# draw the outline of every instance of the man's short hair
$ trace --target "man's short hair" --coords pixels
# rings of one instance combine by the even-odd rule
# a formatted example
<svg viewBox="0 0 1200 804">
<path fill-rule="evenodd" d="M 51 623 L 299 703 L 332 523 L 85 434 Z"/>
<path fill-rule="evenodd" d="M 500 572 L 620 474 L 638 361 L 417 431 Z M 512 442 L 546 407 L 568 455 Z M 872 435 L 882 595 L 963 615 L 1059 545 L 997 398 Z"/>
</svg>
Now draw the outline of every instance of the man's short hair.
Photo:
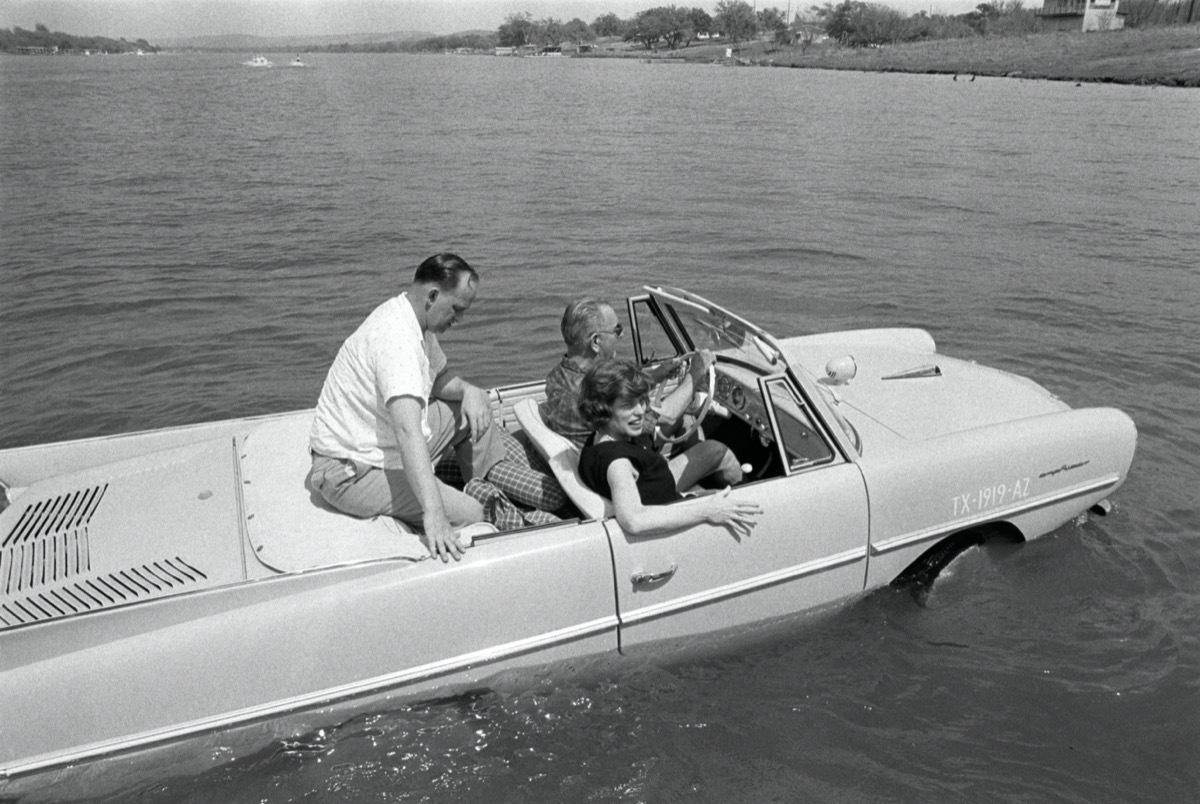
<svg viewBox="0 0 1200 804">
<path fill-rule="evenodd" d="M 468 282 L 478 281 L 478 274 L 463 258 L 451 253 L 442 253 L 433 255 L 422 262 L 418 267 L 414 275 L 414 282 L 418 284 L 433 284 L 443 291 L 453 291 L 459 287 L 465 273 Z"/>
<path fill-rule="evenodd" d="M 632 362 L 620 360 L 600 360 L 588 370 L 582 381 L 578 406 L 579 413 L 594 429 L 599 430 L 611 420 L 616 408 L 634 404 L 640 399 L 647 397 L 653 385 L 649 376 Z"/>
<path fill-rule="evenodd" d="M 609 305 L 595 298 L 587 297 L 572 302 L 567 305 L 562 318 L 561 331 L 563 339 L 567 346 L 574 351 L 583 351 L 591 335 L 596 333 L 601 325 L 601 309 Z"/>
</svg>

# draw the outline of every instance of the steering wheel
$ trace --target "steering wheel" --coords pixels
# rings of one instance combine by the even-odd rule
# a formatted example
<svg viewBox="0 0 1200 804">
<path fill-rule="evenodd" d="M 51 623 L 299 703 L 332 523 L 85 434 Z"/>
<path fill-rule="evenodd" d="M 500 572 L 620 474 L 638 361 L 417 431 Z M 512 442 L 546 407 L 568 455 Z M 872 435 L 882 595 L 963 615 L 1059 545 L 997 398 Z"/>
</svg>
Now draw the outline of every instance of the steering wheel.
<svg viewBox="0 0 1200 804">
<path fill-rule="evenodd" d="M 675 444 L 687 439 L 699 429 L 701 422 L 711 407 L 715 398 L 716 380 L 715 363 L 707 369 L 707 388 L 699 392 L 704 394 L 704 398 L 699 409 L 695 414 L 693 423 L 681 433 L 673 437 L 669 437 L 659 431 L 659 436 L 664 443 Z"/>
</svg>

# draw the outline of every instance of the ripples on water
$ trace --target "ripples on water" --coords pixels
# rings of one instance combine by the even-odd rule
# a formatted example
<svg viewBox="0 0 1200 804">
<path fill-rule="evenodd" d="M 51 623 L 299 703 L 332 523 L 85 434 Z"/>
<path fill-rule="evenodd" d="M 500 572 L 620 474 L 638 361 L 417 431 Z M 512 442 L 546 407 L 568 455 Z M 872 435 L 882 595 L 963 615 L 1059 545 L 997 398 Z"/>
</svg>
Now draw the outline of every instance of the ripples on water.
<svg viewBox="0 0 1200 804">
<path fill-rule="evenodd" d="M 782 335 L 861 326 L 924 326 L 946 352 L 1033 377 L 1074 405 L 1121 406 L 1139 423 L 1139 454 L 1113 514 L 1014 549 L 969 552 L 923 600 L 889 590 L 781 628 L 773 637 L 711 659 L 635 666 L 562 683 L 532 678 L 455 702 L 369 712 L 234 761 L 216 734 L 186 763 L 110 760 L 44 779 L 43 796 L 174 801 L 347 800 L 564 801 L 970 800 L 1179 801 L 1200 790 L 1200 565 L 1196 545 L 1200 378 L 1197 107 L 1195 92 L 980 79 L 958 84 L 939 77 L 686 67 L 589 61 L 328 56 L 304 70 L 248 70 L 226 56 L 167 56 L 148 59 L 0 59 L 0 316 L 6 335 L 0 354 L 0 447 L 311 406 L 339 342 L 432 251 L 455 250 L 482 270 L 483 290 L 465 325 L 445 339 L 448 352 L 468 376 L 486 385 L 542 376 L 558 355 L 558 318 L 565 301 L 583 292 L 621 298 L 645 283 L 680 284 L 724 303 Z"/>
</svg>

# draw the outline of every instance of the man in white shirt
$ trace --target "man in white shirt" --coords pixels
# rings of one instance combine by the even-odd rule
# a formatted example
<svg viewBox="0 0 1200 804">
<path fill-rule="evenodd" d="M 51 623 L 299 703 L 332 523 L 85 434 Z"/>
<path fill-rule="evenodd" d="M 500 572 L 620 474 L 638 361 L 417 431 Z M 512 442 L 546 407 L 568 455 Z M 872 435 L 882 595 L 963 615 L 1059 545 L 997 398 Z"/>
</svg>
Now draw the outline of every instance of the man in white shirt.
<svg viewBox="0 0 1200 804">
<path fill-rule="evenodd" d="M 463 553 L 454 529 L 483 520 L 481 503 L 435 478 L 432 466 L 447 449 L 454 448 L 464 479 L 482 478 L 505 457 L 505 447 L 493 423 L 487 392 L 445 371 L 446 360 L 435 335 L 449 329 L 469 309 L 476 295 L 478 275 L 466 261 L 453 254 L 438 254 L 421 263 L 408 290 L 378 306 L 342 346 L 324 382 L 309 440 L 313 461 L 309 482 L 333 507 L 360 518 L 387 514 L 422 529 L 431 554 L 445 561 Z"/>
</svg>

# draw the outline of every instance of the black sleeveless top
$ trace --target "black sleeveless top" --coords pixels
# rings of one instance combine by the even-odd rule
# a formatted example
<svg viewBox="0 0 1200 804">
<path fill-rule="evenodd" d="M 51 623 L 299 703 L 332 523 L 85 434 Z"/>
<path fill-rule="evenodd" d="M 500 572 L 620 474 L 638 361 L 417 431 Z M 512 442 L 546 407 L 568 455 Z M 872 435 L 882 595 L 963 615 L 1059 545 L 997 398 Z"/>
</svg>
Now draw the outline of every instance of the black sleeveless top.
<svg viewBox="0 0 1200 804">
<path fill-rule="evenodd" d="M 637 473 L 636 483 L 642 503 L 646 505 L 660 505 L 683 499 L 678 491 L 667 460 L 653 450 L 653 438 L 648 434 L 640 435 L 631 441 L 621 440 L 594 443 L 596 434 L 591 433 L 580 452 L 579 473 L 584 483 L 599 494 L 612 500 L 612 493 L 607 478 L 607 468 L 618 459 L 628 459 Z"/>
</svg>

